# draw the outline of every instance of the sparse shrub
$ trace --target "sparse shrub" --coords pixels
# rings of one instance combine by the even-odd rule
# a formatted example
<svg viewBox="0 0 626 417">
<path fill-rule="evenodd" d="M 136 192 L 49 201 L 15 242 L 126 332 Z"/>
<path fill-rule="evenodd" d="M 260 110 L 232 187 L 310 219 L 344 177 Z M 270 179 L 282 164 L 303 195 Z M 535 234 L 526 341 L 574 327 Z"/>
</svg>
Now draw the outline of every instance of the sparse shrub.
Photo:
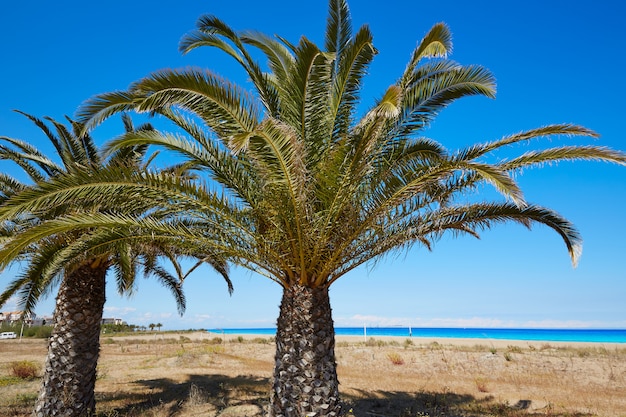
<svg viewBox="0 0 626 417">
<path fill-rule="evenodd" d="M 382 347 L 388 344 L 386 342 L 382 340 L 378 340 L 372 337 L 367 340 L 365 344 L 367 346 L 378 347 Z"/>
<path fill-rule="evenodd" d="M 195 384 L 192 383 L 190 387 L 189 394 L 187 400 L 187 405 L 192 406 L 198 406 L 204 404 L 208 401 L 208 397 L 206 392 Z"/>
<path fill-rule="evenodd" d="M 96 370 L 96 380 L 101 380 L 106 378 L 108 374 L 108 369 L 105 367 L 99 364 L 98 363 Z"/>
<path fill-rule="evenodd" d="M 489 350 L 491 354 L 495 355 L 496 353 L 497 355 L 497 349 L 495 347 L 491 347 Z"/>
<path fill-rule="evenodd" d="M 204 349 L 205 353 L 212 354 L 219 354 L 224 353 L 225 350 L 223 345 L 219 344 L 211 344 Z"/>
<path fill-rule="evenodd" d="M 176 364 L 179 366 L 196 366 L 199 360 L 199 354 L 190 351 L 180 350 L 180 349 L 176 351 Z"/>
<path fill-rule="evenodd" d="M 513 359 L 513 357 L 511 353 L 509 352 L 505 352 L 504 355 L 505 360 L 508 362 L 512 361 Z"/>
<path fill-rule="evenodd" d="M 475 380 L 475 383 L 477 388 L 479 392 L 485 393 L 489 391 L 488 388 L 488 386 L 486 378 L 481 377 L 477 377 Z"/>
<path fill-rule="evenodd" d="M 179 337 L 179 341 L 182 343 L 186 343 L 191 342 L 191 339 L 189 337 L 183 336 L 182 335 Z"/>
<path fill-rule="evenodd" d="M 387 358 L 391 361 L 392 364 L 397 365 L 402 365 L 404 364 L 404 360 L 400 354 L 393 352 L 387 354 Z"/>
<path fill-rule="evenodd" d="M 10 365 L 10 370 L 12 375 L 18 378 L 25 379 L 33 379 L 37 377 L 40 369 L 40 366 L 34 362 L 30 361 L 23 360 L 23 361 L 12 362 Z"/>
<path fill-rule="evenodd" d="M 435 341 L 434 341 L 430 343 L 429 346 L 431 350 L 441 350 L 443 348 L 442 345 Z"/>
<path fill-rule="evenodd" d="M 214 344 L 221 344 L 223 343 L 223 339 L 219 337 L 215 337 L 211 339 L 202 339 L 202 343 L 207 344 L 213 345 Z"/>
<path fill-rule="evenodd" d="M 410 339 L 405 339 L 404 343 L 403 343 L 405 348 L 407 348 L 414 345 L 413 341 Z"/>
<path fill-rule="evenodd" d="M 508 345 L 507 348 L 508 352 L 513 353 L 522 353 L 522 349 L 518 346 Z"/>
<path fill-rule="evenodd" d="M 245 340 L 243 336 L 238 336 L 237 338 L 237 342 L 239 343 L 243 343 Z"/>
<path fill-rule="evenodd" d="M 34 393 L 19 393 L 21 394 L 17 394 L 16 399 L 15 397 L 17 403 L 23 406 L 33 406 L 37 398 L 38 394 Z"/>
<path fill-rule="evenodd" d="M 14 376 L 0 376 L 0 387 L 3 387 L 22 383 L 24 381 L 23 380 Z"/>
</svg>

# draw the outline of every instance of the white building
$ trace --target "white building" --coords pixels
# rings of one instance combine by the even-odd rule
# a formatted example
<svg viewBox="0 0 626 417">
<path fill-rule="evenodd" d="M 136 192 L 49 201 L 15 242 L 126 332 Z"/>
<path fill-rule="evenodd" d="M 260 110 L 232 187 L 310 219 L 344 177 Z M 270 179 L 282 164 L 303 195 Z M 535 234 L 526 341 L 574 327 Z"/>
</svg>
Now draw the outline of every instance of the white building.
<svg viewBox="0 0 626 417">
<path fill-rule="evenodd" d="M 102 318 L 101 324 L 103 325 L 108 324 L 117 325 L 121 325 L 126 324 L 122 319 L 116 318 Z"/>
</svg>

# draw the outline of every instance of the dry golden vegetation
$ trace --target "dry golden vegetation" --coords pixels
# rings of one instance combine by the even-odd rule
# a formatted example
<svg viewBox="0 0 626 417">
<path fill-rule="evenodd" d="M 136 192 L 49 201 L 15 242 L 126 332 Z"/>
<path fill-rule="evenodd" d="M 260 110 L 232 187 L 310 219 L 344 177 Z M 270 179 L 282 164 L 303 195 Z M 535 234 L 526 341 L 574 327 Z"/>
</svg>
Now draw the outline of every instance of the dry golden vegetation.
<svg viewBox="0 0 626 417">
<path fill-rule="evenodd" d="M 519 342 L 495 342 L 482 346 L 466 342 L 437 342 L 418 340 L 368 340 L 367 344 L 358 339 L 339 338 L 336 349 L 339 375 L 346 413 L 367 417 L 399 416 L 404 417 L 499 416 L 626 417 L 626 348 L 622 345 L 554 345 Z M 204 333 L 180 334 L 158 333 L 149 336 L 103 337 L 97 384 L 98 416 L 164 417 L 211 416 L 234 417 L 263 415 L 268 401 L 275 346 L 270 339 L 243 337 L 224 341 Z M 46 353 L 45 340 L 0 340 L 0 416 L 29 416 L 40 382 L 38 378 L 21 378 L 12 371 L 34 363 L 42 367 Z"/>
</svg>

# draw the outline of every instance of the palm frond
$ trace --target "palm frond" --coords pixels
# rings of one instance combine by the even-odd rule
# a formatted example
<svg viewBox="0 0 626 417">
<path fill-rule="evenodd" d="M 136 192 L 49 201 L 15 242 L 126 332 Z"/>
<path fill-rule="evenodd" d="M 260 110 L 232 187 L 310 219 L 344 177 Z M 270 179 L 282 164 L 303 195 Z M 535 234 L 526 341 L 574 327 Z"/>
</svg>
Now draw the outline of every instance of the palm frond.
<svg viewBox="0 0 626 417">
<path fill-rule="evenodd" d="M 90 131 L 107 119 L 113 115 L 130 111 L 135 108 L 134 96 L 129 91 L 117 91 L 97 95 L 85 101 L 78 109 L 76 113 L 77 121 L 81 123 L 85 132 Z"/>
<path fill-rule="evenodd" d="M 211 46 L 219 48 L 235 59 L 245 70 L 259 92 L 260 98 L 270 115 L 275 115 L 279 113 L 279 101 L 276 92 L 271 83 L 268 83 L 266 78 L 263 72 L 246 49 L 240 36 L 224 22 L 214 16 L 208 15 L 200 17 L 197 22 L 198 31 L 183 39 L 181 43 L 181 49 L 185 52 L 200 46 Z M 226 42 L 222 41 L 219 37 L 223 37 L 234 45 L 234 49 Z"/>
<path fill-rule="evenodd" d="M 537 128 L 506 136 L 496 141 L 475 145 L 459 153 L 464 155 L 463 158 L 467 160 L 476 159 L 484 155 L 504 147 L 522 142 L 526 142 L 533 139 L 557 136 L 561 135 L 568 137 L 576 136 L 591 137 L 599 137 L 597 133 L 587 128 L 578 125 L 568 124 L 554 124 Z"/>
<path fill-rule="evenodd" d="M 446 58 L 448 54 L 452 52 L 452 37 L 449 28 L 443 23 L 436 23 L 429 31 L 419 43 L 414 51 L 402 77 L 400 78 L 399 85 L 404 87 L 409 84 L 420 61 L 425 58 Z"/>
<path fill-rule="evenodd" d="M 348 44 L 352 35 L 351 19 L 348 5 L 345 0 L 330 0 L 329 5 L 329 9 L 326 32 L 325 47 L 328 52 L 333 52 L 340 56 L 342 55 L 344 49 Z"/>
<path fill-rule="evenodd" d="M 331 113 L 334 119 L 333 140 L 337 140 L 349 130 L 360 98 L 359 93 L 368 68 L 377 52 L 372 43 L 374 38 L 368 28 L 364 25 L 357 33 L 354 38 L 335 58 L 337 67 L 331 94 Z"/>
<path fill-rule="evenodd" d="M 247 31 L 241 34 L 241 39 L 243 43 L 254 46 L 262 51 L 268 59 L 269 65 L 273 76 L 279 79 L 286 79 L 295 62 L 295 58 L 287 47 L 282 43 L 276 39 L 269 36 L 263 33 L 255 31 Z"/>
<path fill-rule="evenodd" d="M 541 166 L 547 163 L 562 161 L 576 161 L 580 160 L 610 162 L 622 165 L 626 165 L 626 153 L 604 147 L 588 146 L 565 146 L 539 151 L 531 151 L 502 164 L 503 168 L 507 170 L 518 170 L 525 167 L 537 166 Z"/>
<path fill-rule="evenodd" d="M 207 71 L 190 70 L 176 71 L 168 70 L 155 73 L 136 84 L 133 89 L 136 94 L 142 97 L 141 102 L 136 108 L 137 111 L 157 112 L 164 107 L 178 107 L 185 108 L 200 117 L 207 126 L 215 131 L 221 139 L 226 140 L 232 136 L 252 132 L 258 124 L 258 111 L 247 93 L 223 79 Z"/>
<path fill-rule="evenodd" d="M 393 128 L 392 135 L 408 136 L 428 125 L 428 123 L 436 117 L 441 110 L 451 103 L 463 97 L 475 95 L 483 95 L 489 97 L 494 97 L 495 91 L 495 79 L 489 71 L 479 66 L 452 66 L 444 69 L 434 67 L 435 71 L 423 74 L 419 74 L 419 78 L 407 85 L 404 93 L 403 112 L 397 123 Z"/>
</svg>

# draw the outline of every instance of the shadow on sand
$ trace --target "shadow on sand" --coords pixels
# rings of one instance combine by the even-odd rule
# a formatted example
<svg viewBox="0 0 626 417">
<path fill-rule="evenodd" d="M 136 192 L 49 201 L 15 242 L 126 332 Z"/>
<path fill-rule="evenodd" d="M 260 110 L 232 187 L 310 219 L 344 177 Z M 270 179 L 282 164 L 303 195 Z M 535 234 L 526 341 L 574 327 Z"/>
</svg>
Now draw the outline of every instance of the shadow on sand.
<svg viewBox="0 0 626 417">
<path fill-rule="evenodd" d="M 179 382 L 164 378 L 149 380 L 139 380 L 132 383 L 146 388 L 148 392 L 137 393 L 123 392 L 108 393 L 102 392 L 97 395 L 99 404 L 109 409 L 108 416 L 112 410 L 116 415 L 125 416 L 152 415 L 147 413 L 154 411 L 154 415 L 177 415 L 184 416 L 207 415 L 227 415 L 231 417 L 264 416 L 269 401 L 270 379 L 253 376 L 191 375 L 185 382 Z M 350 394 L 342 394 L 345 414 L 357 417 L 476 417 L 491 416 L 514 417 L 534 417 L 545 416 L 547 411 L 553 417 L 589 417 L 593 415 L 574 413 L 560 414 L 555 410 L 531 410 L 531 400 L 521 400 L 516 404 L 510 405 L 499 402 L 488 396 L 480 398 L 465 394 L 425 392 L 399 392 L 352 390 Z M 252 407 L 241 413 L 224 412 L 225 410 L 247 405 Z M 126 404 L 113 410 L 103 405 L 106 403 Z M 190 403 L 195 412 L 187 413 Z M 198 414 L 203 409 L 207 411 Z"/>
<path fill-rule="evenodd" d="M 127 404 L 121 407 L 116 407 L 114 411 L 123 416 L 131 416 L 154 409 L 166 409 L 166 415 L 174 415 L 182 410 L 183 406 L 190 404 L 197 406 L 203 404 L 209 409 L 218 411 L 231 407 L 244 404 L 256 405 L 261 409 L 265 408 L 269 400 L 269 379 L 252 376 L 242 376 L 232 377 L 221 375 L 190 375 L 186 381 L 180 382 L 164 378 L 148 380 L 139 380 L 132 382 L 147 389 L 149 393 L 140 393 L 118 392 L 112 393 L 102 392 L 98 394 L 98 401 L 101 406 L 106 402 Z"/>
</svg>

